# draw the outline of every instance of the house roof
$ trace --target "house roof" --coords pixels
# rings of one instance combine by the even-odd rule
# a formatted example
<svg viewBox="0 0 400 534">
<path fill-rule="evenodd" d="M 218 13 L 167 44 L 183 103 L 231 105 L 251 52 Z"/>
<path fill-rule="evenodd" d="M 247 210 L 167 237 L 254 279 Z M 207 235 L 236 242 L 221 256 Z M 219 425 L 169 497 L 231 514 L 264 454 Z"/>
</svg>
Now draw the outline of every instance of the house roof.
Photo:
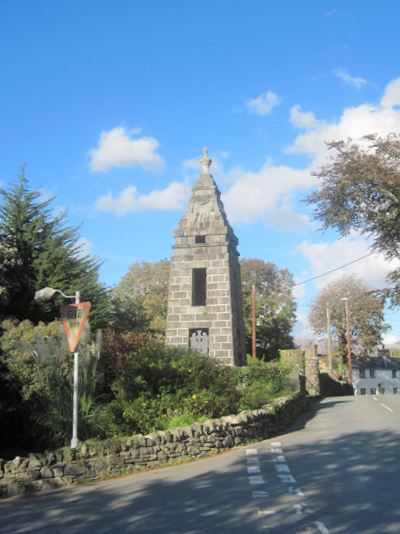
<svg viewBox="0 0 400 534">
<path fill-rule="evenodd" d="M 400 360 L 392 358 L 376 356 L 377 357 L 363 358 L 364 359 L 357 358 L 353 359 L 352 366 L 357 369 L 379 369 L 383 370 L 388 369 L 400 369 Z"/>
</svg>

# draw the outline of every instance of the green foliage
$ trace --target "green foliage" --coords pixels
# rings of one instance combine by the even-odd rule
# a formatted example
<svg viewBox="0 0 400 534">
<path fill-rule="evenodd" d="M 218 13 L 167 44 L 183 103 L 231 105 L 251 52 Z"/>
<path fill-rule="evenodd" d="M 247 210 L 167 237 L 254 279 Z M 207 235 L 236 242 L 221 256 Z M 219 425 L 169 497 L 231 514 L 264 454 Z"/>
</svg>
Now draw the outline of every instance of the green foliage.
<svg viewBox="0 0 400 534">
<path fill-rule="evenodd" d="M 239 403 L 240 409 L 256 409 L 271 402 L 277 395 L 282 394 L 285 388 L 285 380 L 289 375 L 291 370 L 290 366 L 281 362 L 266 362 L 259 360 L 254 360 L 248 356 L 247 361 L 247 366 L 235 369 L 235 371 L 240 387 L 241 398 Z"/>
<path fill-rule="evenodd" d="M 251 294 L 253 284 L 256 290 L 257 340 L 257 357 L 265 359 L 274 359 L 279 357 L 279 349 L 294 348 L 292 333 L 295 320 L 296 305 L 292 294 L 293 278 L 287 269 L 279 269 L 274 263 L 267 263 L 258 259 L 241 259 L 241 267 L 242 287 L 246 337 L 247 351 L 251 353 L 252 325 L 252 307 Z"/>
<path fill-rule="evenodd" d="M 113 307 L 113 329 L 120 331 L 136 331 L 157 333 L 161 335 L 165 335 L 167 307 L 169 274 L 170 261 L 165 260 L 154 263 L 145 262 L 134 263 L 114 291 L 112 299 Z"/>
<path fill-rule="evenodd" d="M 308 202 L 314 206 L 316 219 L 322 222 L 324 228 L 335 228 L 343 237 L 355 230 L 372 238 L 374 249 L 384 253 L 389 258 L 400 258 L 400 174 L 400 134 L 391 134 L 383 138 L 376 135 L 365 136 L 356 142 L 351 139 L 328 143 L 328 147 L 334 152 L 329 163 L 313 173 L 320 181 L 320 188 L 308 197 Z M 393 287 L 389 293 L 395 305 L 400 304 L 400 270 L 397 269 L 389 280 Z"/>
<path fill-rule="evenodd" d="M 165 347 L 159 343 L 155 342 L 141 347 L 128 355 L 113 386 L 117 402 L 121 408 L 122 418 L 121 424 L 125 432 L 147 432 L 157 429 L 167 429 L 171 420 L 175 422 L 177 417 L 183 417 L 187 420 L 192 420 L 201 416 L 214 417 L 228 414 L 237 410 L 239 395 L 235 385 L 235 375 L 233 369 L 219 365 L 216 361 L 191 352 L 175 348 Z"/>
<path fill-rule="evenodd" d="M 336 345 L 342 361 L 346 354 L 346 336 L 345 307 L 342 298 L 349 297 L 351 346 L 353 351 L 361 356 L 371 353 L 382 341 L 382 335 L 390 328 L 384 321 L 384 300 L 357 278 L 353 276 L 343 276 L 327 285 L 320 293 L 310 307 L 309 321 L 315 333 L 319 335 L 326 335 L 326 308 L 328 302 L 330 308 L 331 328 L 332 338 Z"/>
<path fill-rule="evenodd" d="M 3 398 L 3 402 L 10 415 L 4 422 L 6 428 L 14 439 L 21 437 L 28 446 L 57 446 L 67 443 L 71 435 L 72 425 L 72 375 L 73 357 L 68 351 L 65 337 L 59 322 L 47 324 L 41 323 L 35 326 L 27 320 L 19 323 L 8 320 L 1 324 L 3 334 L 0 340 L 0 367 L 3 371 L 3 376 L 7 378 L 8 389 Z M 100 338 L 91 343 L 88 329 L 80 344 L 79 361 L 79 433 L 81 440 L 91 436 L 103 436 L 102 415 L 98 409 L 96 394 L 98 380 L 97 365 L 100 349 Z M 16 427 L 11 418 L 13 411 L 20 416 L 20 426 Z"/>
<path fill-rule="evenodd" d="M 66 225 L 66 213 L 62 212 L 56 215 L 52 206 L 53 198 L 43 200 L 40 192 L 29 190 L 27 180 L 22 170 L 16 184 L 8 190 L 0 189 L 0 195 L 3 201 L 0 207 L 0 256 L 6 256 L 7 262 L 2 264 L 0 272 L 0 291 L 7 296 L 0 301 L 0 319 L 13 317 L 19 320 L 29 319 L 36 323 L 41 320 L 48 322 L 58 317 L 60 300 L 37 305 L 33 301 L 34 292 L 38 289 L 48 286 L 63 290 L 68 295 L 80 290 L 82 300 L 89 300 L 93 303 L 91 315 L 92 326 L 96 328 L 107 323 L 109 314 L 109 304 L 107 291 L 98 281 L 98 261 L 84 251 L 76 229 Z"/>
<path fill-rule="evenodd" d="M 79 365 L 79 438 L 108 437 L 166 429 L 210 418 L 236 413 L 240 410 L 256 408 L 269 402 L 284 389 L 285 367 L 278 363 L 250 362 L 248 367 L 239 369 L 220 365 L 216 360 L 187 350 L 166 347 L 155 337 L 133 333 L 117 333 L 109 329 L 104 332 L 101 357 L 100 352 L 101 339 L 91 342 L 89 332 L 80 344 Z M 34 325 L 28 321 L 21 322 L 5 321 L 1 325 L 3 332 L 0 342 L 0 384 L 6 388 L 0 394 L 4 431 L 16 441 L 22 435 L 24 442 L 19 442 L 19 446 L 31 449 L 56 446 L 68 443 L 71 434 L 72 406 L 72 373 L 73 359 L 67 350 L 65 337 L 58 322 Z M 12 415 L 20 416 L 21 432 L 12 427 Z M 111 383 L 105 385 L 104 378 Z"/>
</svg>

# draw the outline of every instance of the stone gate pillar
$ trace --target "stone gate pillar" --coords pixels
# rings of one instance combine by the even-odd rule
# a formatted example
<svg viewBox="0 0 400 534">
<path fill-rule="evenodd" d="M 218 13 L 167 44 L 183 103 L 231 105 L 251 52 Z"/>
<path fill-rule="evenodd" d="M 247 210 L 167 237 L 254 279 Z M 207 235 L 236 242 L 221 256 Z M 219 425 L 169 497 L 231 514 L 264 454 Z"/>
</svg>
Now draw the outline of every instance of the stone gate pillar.
<svg viewBox="0 0 400 534">
<path fill-rule="evenodd" d="M 166 344 L 172 346 L 190 347 L 227 365 L 240 365 L 244 363 L 245 355 L 245 346 L 240 269 L 237 248 L 238 241 L 227 219 L 217 186 L 209 170 L 211 162 L 206 148 L 201 162 L 201 172 L 193 188 L 188 207 L 175 232 L 175 240 L 171 262 L 167 319 Z"/>
<path fill-rule="evenodd" d="M 307 348 L 305 356 L 305 369 L 306 385 L 306 389 L 309 395 L 316 396 L 320 396 L 320 378 L 319 363 L 316 345 L 312 345 Z"/>
</svg>

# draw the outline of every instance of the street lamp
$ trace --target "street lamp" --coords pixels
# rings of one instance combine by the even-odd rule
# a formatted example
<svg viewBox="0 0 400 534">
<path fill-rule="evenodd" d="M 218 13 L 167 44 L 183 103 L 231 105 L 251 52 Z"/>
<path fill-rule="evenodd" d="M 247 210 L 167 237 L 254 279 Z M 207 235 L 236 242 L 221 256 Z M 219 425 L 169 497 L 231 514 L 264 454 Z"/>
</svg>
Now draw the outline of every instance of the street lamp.
<svg viewBox="0 0 400 534">
<path fill-rule="evenodd" d="M 345 303 L 346 325 L 346 329 L 347 349 L 348 363 L 349 375 L 349 379 L 350 385 L 352 382 L 352 356 L 351 351 L 350 328 L 350 318 L 349 301 L 349 297 L 345 297 L 341 299 Z"/>
<path fill-rule="evenodd" d="M 72 429 L 71 448 L 76 448 L 78 445 L 78 351 L 75 349 L 74 356 L 73 387 L 73 418 Z M 37 302 L 49 300 L 57 293 L 61 294 L 66 299 L 74 299 L 75 304 L 80 304 L 80 293 L 78 290 L 74 296 L 64 294 L 61 290 L 48 287 L 42 289 L 35 292 L 34 299 Z"/>
</svg>

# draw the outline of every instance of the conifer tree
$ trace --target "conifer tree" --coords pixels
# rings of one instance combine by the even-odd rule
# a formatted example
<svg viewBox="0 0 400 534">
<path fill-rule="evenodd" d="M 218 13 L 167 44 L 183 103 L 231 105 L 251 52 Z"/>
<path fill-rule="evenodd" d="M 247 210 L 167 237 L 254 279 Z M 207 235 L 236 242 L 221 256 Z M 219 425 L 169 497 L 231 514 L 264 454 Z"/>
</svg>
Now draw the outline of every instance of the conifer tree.
<svg viewBox="0 0 400 534">
<path fill-rule="evenodd" d="M 91 300 L 93 307 L 91 313 L 91 323 L 94 328 L 107 324 L 109 309 L 109 302 L 107 290 L 98 280 L 99 263 L 97 259 L 83 252 L 77 229 L 66 224 L 66 211 L 56 214 L 52 206 L 54 198 L 43 199 L 40 192 L 30 190 L 23 169 L 16 183 L 7 190 L 0 188 L 0 197 L 2 201 L 0 208 L 0 254 L 3 249 L 13 254 L 13 259 L 2 266 L 1 283 L 6 298 L 0 301 L 0 318 L 13 317 L 19 320 L 29 319 L 36 323 L 40 320 L 48 322 L 59 316 L 60 300 L 39 304 L 34 303 L 33 297 L 36 290 L 46 286 L 58 288 L 68 295 L 80 291 L 82 300 Z"/>
</svg>

